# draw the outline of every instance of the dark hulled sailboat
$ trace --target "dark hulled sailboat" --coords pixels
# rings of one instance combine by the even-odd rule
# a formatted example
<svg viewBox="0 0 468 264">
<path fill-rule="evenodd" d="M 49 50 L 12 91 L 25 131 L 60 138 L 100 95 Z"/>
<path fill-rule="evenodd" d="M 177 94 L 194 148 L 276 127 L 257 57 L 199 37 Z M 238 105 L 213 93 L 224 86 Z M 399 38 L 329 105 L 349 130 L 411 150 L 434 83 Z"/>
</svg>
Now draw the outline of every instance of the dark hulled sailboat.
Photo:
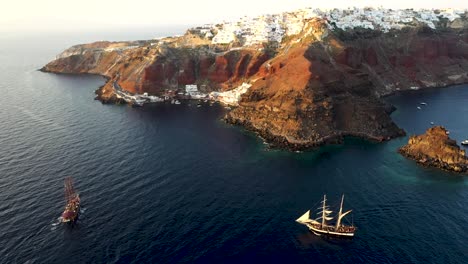
<svg viewBox="0 0 468 264">
<path fill-rule="evenodd" d="M 67 203 L 61 217 L 61 222 L 66 223 L 73 223 L 78 219 L 80 208 L 80 199 L 79 195 L 75 190 L 73 185 L 73 181 L 71 177 L 67 177 L 65 180 L 65 195 Z"/>
</svg>

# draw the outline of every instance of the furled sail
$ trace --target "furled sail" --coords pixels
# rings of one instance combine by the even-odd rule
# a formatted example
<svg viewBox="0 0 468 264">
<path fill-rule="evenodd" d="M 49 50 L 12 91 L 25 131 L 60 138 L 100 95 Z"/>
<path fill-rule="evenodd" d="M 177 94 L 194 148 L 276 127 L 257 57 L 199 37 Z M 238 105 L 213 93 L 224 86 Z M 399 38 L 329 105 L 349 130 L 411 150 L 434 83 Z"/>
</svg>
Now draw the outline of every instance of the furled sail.
<svg viewBox="0 0 468 264">
<path fill-rule="evenodd" d="M 321 225 L 324 226 L 326 225 L 326 220 L 330 220 L 333 218 L 328 217 L 328 215 L 327 211 L 331 211 L 326 209 L 328 209 L 328 208 L 326 204 L 326 195 L 324 195 L 322 205 L 322 215 L 321 219 L 322 219 Z M 329 218 L 331 219 L 328 219 Z"/>
</svg>

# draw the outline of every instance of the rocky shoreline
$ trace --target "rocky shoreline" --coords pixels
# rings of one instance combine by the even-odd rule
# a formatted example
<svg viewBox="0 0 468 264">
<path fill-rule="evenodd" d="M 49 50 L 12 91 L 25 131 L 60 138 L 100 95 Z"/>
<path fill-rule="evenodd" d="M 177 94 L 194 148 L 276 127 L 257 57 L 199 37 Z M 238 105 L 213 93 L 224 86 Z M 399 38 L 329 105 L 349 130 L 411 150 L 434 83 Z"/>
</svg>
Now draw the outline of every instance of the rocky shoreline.
<svg viewBox="0 0 468 264">
<path fill-rule="evenodd" d="M 428 129 L 424 134 L 411 136 L 409 139 L 408 144 L 402 147 L 398 150 L 400 154 L 425 166 L 432 167 L 454 172 L 468 174 L 468 158 L 466 155 L 465 150 L 460 149 L 455 140 L 449 138 L 449 133 L 443 126 L 437 126 Z"/>
<path fill-rule="evenodd" d="M 343 131 L 339 131 L 334 134 L 323 137 L 316 140 L 293 141 L 279 135 L 274 135 L 267 129 L 261 129 L 254 127 L 251 123 L 245 122 L 241 122 L 237 119 L 230 117 L 229 112 L 222 120 L 227 123 L 232 125 L 241 126 L 247 130 L 255 133 L 265 141 L 270 147 L 292 151 L 304 151 L 320 147 L 326 145 L 343 144 L 346 137 L 351 137 L 363 139 L 372 142 L 382 142 L 390 140 L 394 138 L 406 135 L 405 131 L 401 130 L 396 134 L 385 137 L 383 136 L 374 136 L 369 134 Z"/>
</svg>

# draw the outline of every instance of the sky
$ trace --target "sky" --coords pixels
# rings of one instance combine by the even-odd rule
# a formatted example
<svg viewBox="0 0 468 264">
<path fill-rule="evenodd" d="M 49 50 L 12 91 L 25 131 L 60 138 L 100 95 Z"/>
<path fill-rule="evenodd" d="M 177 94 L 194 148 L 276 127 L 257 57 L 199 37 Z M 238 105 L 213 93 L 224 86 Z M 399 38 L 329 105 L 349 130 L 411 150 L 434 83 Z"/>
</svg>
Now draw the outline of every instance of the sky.
<svg viewBox="0 0 468 264">
<path fill-rule="evenodd" d="M 321 8 L 344 8 L 352 6 L 382 6 L 388 8 L 450 8 L 468 9 L 468 0 L 328 0 L 324 1 L 302 0 L 233 0 L 229 1 L 215 0 L 118 0 L 11 0 L 2 4 L 0 11 L 0 32 L 64 32 L 108 29 L 121 30 L 142 27 L 167 27 L 177 25 L 199 25 L 199 24 L 220 22 L 224 20 L 233 20 L 245 15 L 250 16 L 293 10 L 306 7 Z"/>
</svg>

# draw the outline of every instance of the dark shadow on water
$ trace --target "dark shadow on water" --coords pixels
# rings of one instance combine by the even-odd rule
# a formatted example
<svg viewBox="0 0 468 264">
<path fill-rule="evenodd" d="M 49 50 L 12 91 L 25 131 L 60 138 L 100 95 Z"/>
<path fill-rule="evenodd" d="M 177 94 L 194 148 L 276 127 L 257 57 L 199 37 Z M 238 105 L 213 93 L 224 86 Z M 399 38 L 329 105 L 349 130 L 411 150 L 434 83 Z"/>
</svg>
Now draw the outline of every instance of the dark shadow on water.
<svg viewBox="0 0 468 264">
<path fill-rule="evenodd" d="M 416 173 L 412 175 L 421 180 L 429 180 L 435 182 L 440 182 L 457 185 L 458 187 L 463 185 L 459 185 L 466 181 L 466 175 L 454 172 L 442 170 L 442 169 L 435 168 L 424 166 L 412 160 L 407 160 L 407 163 L 413 163 L 407 166 L 416 167 L 418 168 L 414 170 Z"/>
<path fill-rule="evenodd" d="M 309 231 L 299 234 L 296 238 L 297 240 L 303 248 L 312 248 L 318 246 L 333 247 L 347 245 L 353 242 L 354 238 L 341 238 L 325 236 L 320 236 L 316 235 Z"/>
</svg>

